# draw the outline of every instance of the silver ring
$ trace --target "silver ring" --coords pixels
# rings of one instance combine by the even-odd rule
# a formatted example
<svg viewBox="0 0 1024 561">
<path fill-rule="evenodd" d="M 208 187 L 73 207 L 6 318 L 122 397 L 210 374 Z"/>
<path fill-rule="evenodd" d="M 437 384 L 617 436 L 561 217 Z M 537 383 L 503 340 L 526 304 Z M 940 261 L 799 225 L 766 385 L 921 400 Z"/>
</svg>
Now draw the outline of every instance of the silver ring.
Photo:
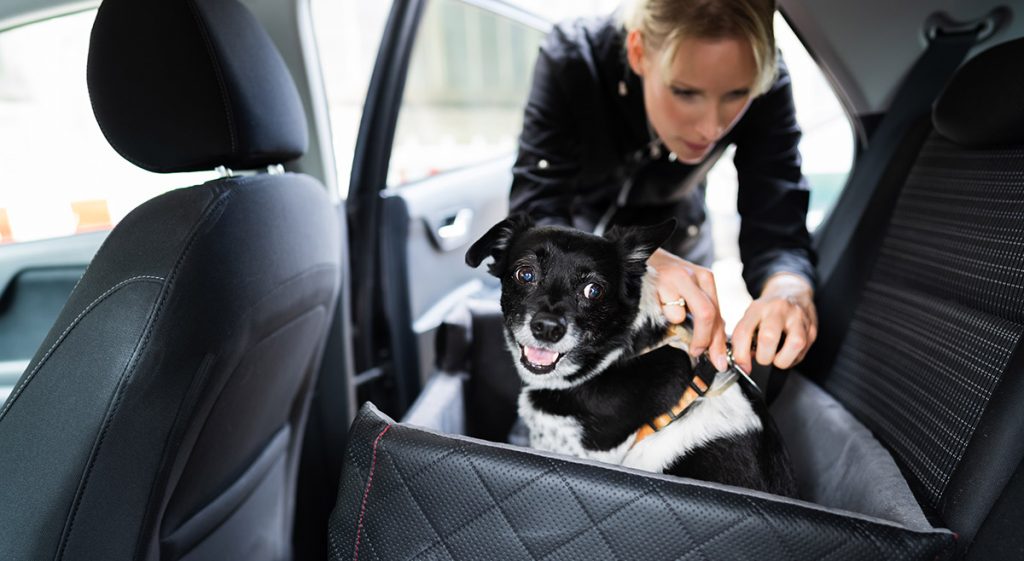
<svg viewBox="0 0 1024 561">
<path fill-rule="evenodd" d="M 686 303 L 684 299 L 682 298 L 678 299 L 670 302 L 666 302 L 665 301 L 664 306 L 674 306 L 685 307 Z"/>
</svg>

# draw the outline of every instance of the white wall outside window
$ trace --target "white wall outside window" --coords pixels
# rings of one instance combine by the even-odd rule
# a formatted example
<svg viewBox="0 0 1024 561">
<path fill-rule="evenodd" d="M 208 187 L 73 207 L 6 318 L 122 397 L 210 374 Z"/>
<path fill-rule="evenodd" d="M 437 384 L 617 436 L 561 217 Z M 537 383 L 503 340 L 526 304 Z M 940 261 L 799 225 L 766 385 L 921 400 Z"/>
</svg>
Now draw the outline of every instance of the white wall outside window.
<svg viewBox="0 0 1024 561">
<path fill-rule="evenodd" d="M 514 20 L 458 0 L 431 0 L 427 5 L 414 45 L 397 125 L 387 181 L 389 186 L 396 187 L 445 172 L 514 153 L 522 124 L 523 109 L 529 88 L 533 65 L 543 33 Z"/>
<path fill-rule="evenodd" d="M 93 116 L 86 84 L 86 65 L 89 37 L 96 11 L 90 10 L 25 25 L 0 32 L 0 243 L 21 242 L 72 235 L 81 232 L 110 228 L 140 203 L 170 189 L 203 182 L 217 176 L 213 173 L 157 174 L 137 168 L 115 152 L 103 136 Z"/>
<path fill-rule="evenodd" d="M 311 14 L 327 98 L 337 175 L 339 193 L 342 198 L 347 197 L 357 135 L 371 76 L 384 29 L 392 4 L 391 0 L 311 0 Z"/>
</svg>

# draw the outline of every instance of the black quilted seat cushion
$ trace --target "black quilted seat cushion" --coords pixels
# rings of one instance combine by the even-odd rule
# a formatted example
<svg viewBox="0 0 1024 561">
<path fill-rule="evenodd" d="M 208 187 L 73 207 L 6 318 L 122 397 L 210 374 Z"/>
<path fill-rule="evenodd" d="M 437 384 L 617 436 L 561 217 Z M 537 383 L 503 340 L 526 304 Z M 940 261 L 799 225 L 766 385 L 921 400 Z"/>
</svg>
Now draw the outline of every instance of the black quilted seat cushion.
<svg viewBox="0 0 1024 561">
<path fill-rule="evenodd" d="M 376 560 L 565 560 L 806 559 L 946 559 L 952 554 L 954 536 L 947 530 L 914 531 L 892 523 L 801 502 L 735 488 L 650 474 L 461 437 L 453 437 L 393 422 L 369 404 L 362 409 L 351 430 L 336 508 L 329 524 L 331 559 Z"/>
</svg>

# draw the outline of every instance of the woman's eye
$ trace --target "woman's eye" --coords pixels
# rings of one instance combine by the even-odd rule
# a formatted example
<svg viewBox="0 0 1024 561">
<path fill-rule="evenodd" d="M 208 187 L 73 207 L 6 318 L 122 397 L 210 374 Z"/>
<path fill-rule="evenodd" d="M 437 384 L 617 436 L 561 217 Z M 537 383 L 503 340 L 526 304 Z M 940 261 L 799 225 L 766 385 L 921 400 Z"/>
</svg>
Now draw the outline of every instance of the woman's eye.
<svg viewBox="0 0 1024 561">
<path fill-rule="evenodd" d="M 671 91 L 673 95 L 682 99 L 689 100 L 696 98 L 698 94 L 696 90 L 672 87 Z"/>
<path fill-rule="evenodd" d="M 584 297 L 590 300 L 598 300 L 602 298 L 604 294 L 603 288 L 599 285 L 595 283 L 589 283 L 584 287 L 583 292 Z"/>
<path fill-rule="evenodd" d="M 515 280 L 521 284 L 531 284 L 536 282 L 536 273 L 531 267 L 523 266 L 517 269 L 514 274 Z"/>
<path fill-rule="evenodd" d="M 750 91 L 745 89 L 730 92 L 725 96 L 726 100 L 732 101 L 733 100 L 740 100 L 744 99 L 749 96 Z"/>
</svg>

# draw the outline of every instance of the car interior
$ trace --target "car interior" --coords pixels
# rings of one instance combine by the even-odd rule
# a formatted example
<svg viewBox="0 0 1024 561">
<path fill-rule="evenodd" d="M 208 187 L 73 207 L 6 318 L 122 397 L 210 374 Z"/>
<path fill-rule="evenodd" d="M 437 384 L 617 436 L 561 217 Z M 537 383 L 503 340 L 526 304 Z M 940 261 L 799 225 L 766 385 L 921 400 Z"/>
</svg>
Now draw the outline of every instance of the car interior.
<svg viewBox="0 0 1024 561">
<path fill-rule="evenodd" d="M 164 191 L 96 229 L 80 213 L 77 234 L 20 241 L 15 213 L 20 196 L 60 174 L 62 154 L 48 153 L 53 170 L 5 179 L 3 162 L 24 139 L 12 139 L 0 157 L 0 530 L 0 559 L 286 560 L 291 559 L 1024 559 L 1024 419 L 1017 404 L 1024 398 L 1024 38 L 1024 6 L 1008 0 L 906 1 L 778 0 L 778 10 L 827 79 L 850 123 L 857 149 L 845 185 L 815 233 L 819 337 L 806 361 L 772 377 L 782 388 L 770 404 L 796 470 L 800 500 L 531 450 L 524 445 L 516 407 L 520 383 L 507 352 L 494 279 L 463 264 L 467 247 L 507 213 L 514 144 L 480 136 L 436 150 L 424 140 L 445 123 L 423 113 L 435 86 L 451 78 L 436 60 L 464 55 L 486 71 L 446 109 L 486 98 L 485 110 L 466 119 L 485 130 L 518 127 L 500 108 L 521 112 L 536 46 L 554 22 L 539 2 L 490 0 L 395 0 L 377 5 L 339 2 L 344 18 L 315 1 L 213 0 L 17 0 L 0 5 L 0 135 L 18 119 L 19 96 L 6 89 L 4 67 L 25 53 L 2 41 L 5 35 L 67 17 L 89 17 L 81 80 L 92 120 L 119 161 L 167 176 Z M 338 59 L 332 41 L 358 30 L 374 37 L 358 70 L 353 45 Z M 487 46 L 467 53 L 428 41 L 436 30 Z M 336 109 L 338 82 L 357 92 L 351 115 Z M 516 40 L 516 50 L 493 48 L 493 40 Z"/>
</svg>

